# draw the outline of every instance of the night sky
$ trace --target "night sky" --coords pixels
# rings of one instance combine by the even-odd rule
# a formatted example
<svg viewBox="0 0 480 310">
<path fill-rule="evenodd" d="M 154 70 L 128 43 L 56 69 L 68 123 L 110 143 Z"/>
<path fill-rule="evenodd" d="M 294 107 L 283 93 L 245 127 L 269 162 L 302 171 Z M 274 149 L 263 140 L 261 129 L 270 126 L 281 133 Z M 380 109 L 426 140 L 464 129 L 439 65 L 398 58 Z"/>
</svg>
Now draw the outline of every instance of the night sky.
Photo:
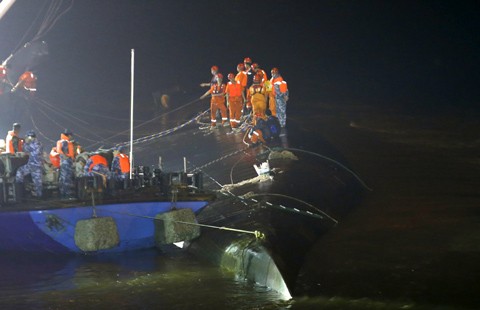
<svg viewBox="0 0 480 310">
<path fill-rule="evenodd" d="M 200 96 L 205 90 L 197 85 L 210 80 L 210 66 L 218 65 L 222 73 L 234 72 L 236 65 L 246 57 L 250 57 L 269 73 L 271 67 L 278 67 L 289 86 L 291 95 L 289 104 L 307 108 L 318 102 L 399 105 L 414 110 L 430 109 L 440 106 L 474 107 L 478 102 L 480 39 L 478 34 L 480 6 L 474 1 L 303 1 L 268 0 L 246 1 L 210 1 L 83 0 L 75 1 L 72 9 L 63 15 L 43 39 L 49 44 L 49 57 L 36 70 L 39 77 L 39 96 L 56 105 L 67 107 L 73 105 L 107 110 L 130 105 L 130 50 L 135 48 L 135 100 L 140 106 L 153 104 L 152 92 L 165 90 L 178 85 L 191 99 Z M 44 3 L 50 1 L 30 0 L 18 0 L 0 23 L 0 58 L 5 59 L 19 43 Z"/>
</svg>

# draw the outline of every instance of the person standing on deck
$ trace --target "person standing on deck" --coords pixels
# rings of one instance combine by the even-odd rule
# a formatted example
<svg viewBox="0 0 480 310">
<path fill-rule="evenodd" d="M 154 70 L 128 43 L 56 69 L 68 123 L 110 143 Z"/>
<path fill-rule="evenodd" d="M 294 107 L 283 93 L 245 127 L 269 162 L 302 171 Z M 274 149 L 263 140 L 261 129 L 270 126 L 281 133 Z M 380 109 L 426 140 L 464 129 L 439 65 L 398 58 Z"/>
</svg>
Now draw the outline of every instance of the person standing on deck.
<svg viewBox="0 0 480 310">
<path fill-rule="evenodd" d="M 261 84 L 261 75 L 255 75 L 253 79 L 253 85 L 249 88 L 247 96 L 247 106 L 251 106 L 252 110 L 253 117 L 254 123 L 257 118 L 266 119 L 266 95 L 265 88 Z"/>
<path fill-rule="evenodd" d="M 249 88 L 253 83 L 253 78 L 255 73 L 253 72 L 252 65 L 252 60 L 248 57 L 246 57 L 243 62 L 245 68 L 244 71 L 247 77 L 247 83 L 246 88 Z"/>
<path fill-rule="evenodd" d="M 225 92 L 226 92 L 226 97 L 228 105 L 230 118 L 230 123 L 232 130 L 238 128 L 240 124 L 243 104 L 245 100 L 245 97 L 242 86 L 239 82 L 235 80 L 235 76 L 233 73 L 229 73 L 228 76 L 229 81 L 227 84 Z"/>
<path fill-rule="evenodd" d="M 60 139 L 57 141 L 56 150 L 60 157 L 59 189 L 60 195 L 62 199 L 73 198 L 73 186 L 74 188 L 73 179 L 74 175 L 73 166 L 73 162 L 75 155 L 74 146 L 72 141 L 72 132 L 66 128 L 62 134 L 61 132 Z"/>
<path fill-rule="evenodd" d="M 211 80 L 209 83 L 201 83 L 200 86 L 203 87 L 210 87 L 217 83 L 217 78 L 218 70 L 219 70 L 218 66 L 214 65 L 211 68 L 212 79 Z"/>
<path fill-rule="evenodd" d="M 227 112 L 225 104 L 225 90 L 226 86 L 222 83 L 223 79 L 223 75 L 219 72 L 217 75 L 217 83 L 211 86 L 211 87 L 205 94 L 200 97 L 200 99 L 204 99 L 206 97 L 211 93 L 211 108 L 210 106 L 211 114 L 211 129 L 215 129 L 217 120 L 216 119 L 216 114 L 218 109 L 221 113 L 222 119 L 222 125 L 228 124 Z"/>
<path fill-rule="evenodd" d="M 26 175 L 30 174 L 34 185 L 34 197 L 41 197 L 43 189 L 42 179 L 43 175 L 43 147 L 41 143 L 37 140 L 36 135 L 34 131 L 30 130 L 26 134 L 24 149 L 29 156 L 27 164 L 24 165 L 19 168 L 16 173 L 16 183 L 23 183 Z"/>
<path fill-rule="evenodd" d="M 22 126 L 18 123 L 14 123 L 12 126 L 12 130 L 8 132 L 5 140 L 6 146 L 6 153 L 14 154 L 18 152 L 22 152 L 23 150 L 23 139 L 22 139 L 18 136 L 20 132 Z"/>
<path fill-rule="evenodd" d="M 271 78 L 272 90 L 273 96 L 275 100 L 276 109 L 276 113 L 281 126 L 283 129 L 286 125 L 286 112 L 287 102 L 289 98 L 289 92 L 286 81 L 284 81 L 277 68 L 272 68 L 271 73 Z"/>
<path fill-rule="evenodd" d="M 119 146 L 114 152 L 114 157 L 112 161 L 111 170 L 113 174 L 113 178 L 117 181 L 123 181 L 128 178 L 130 171 L 130 160 L 127 154 L 126 153 L 127 148 L 124 146 Z"/>
</svg>

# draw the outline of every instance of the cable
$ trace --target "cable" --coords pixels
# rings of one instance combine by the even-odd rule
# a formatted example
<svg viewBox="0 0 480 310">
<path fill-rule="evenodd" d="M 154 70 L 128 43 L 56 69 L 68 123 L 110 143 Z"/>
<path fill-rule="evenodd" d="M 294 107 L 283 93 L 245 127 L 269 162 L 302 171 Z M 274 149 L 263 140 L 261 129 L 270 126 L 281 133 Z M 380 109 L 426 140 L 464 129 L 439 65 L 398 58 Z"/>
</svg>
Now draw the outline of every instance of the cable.
<svg viewBox="0 0 480 310">
<path fill-rule="evenodd" d="M 283 148 L 286 150 L 290 150 L 302 152 L 313 155 L 332 162 L 336 164 L 354 176 L 364 188 L 370 191 L 374 191 L 362 180 L 361 180 L 359 176 L 354 172 L 350 169 L 346 167 L 346 166 L 335 160 L 326 156 L 313 152 L 295 148 Z"/>
</svg>

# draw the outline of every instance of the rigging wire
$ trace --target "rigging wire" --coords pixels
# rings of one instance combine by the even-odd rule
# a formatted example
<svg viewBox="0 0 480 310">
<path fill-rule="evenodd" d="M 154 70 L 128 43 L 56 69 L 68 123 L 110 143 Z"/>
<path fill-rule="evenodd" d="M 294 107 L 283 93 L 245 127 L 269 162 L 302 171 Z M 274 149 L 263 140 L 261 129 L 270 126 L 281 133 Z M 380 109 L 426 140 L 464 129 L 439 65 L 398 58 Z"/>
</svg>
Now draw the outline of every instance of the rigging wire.
<svg viewBox="0 0 480 310">
<path fill-rule="evenodd" d="M 54 0 L 50 6 L 49 13 L 46 17 L 39 30 L 35 36 L 32 41 L 38 40 L 44 37 L 55 25 L 60 18 L 65 14 L 70 11 L 73 6 L 74 2 L 73 0 L 69 1 L 69 5 L 63 11 L 59 12 L 63 4 L 63 0 L 57 1 Z"/>
<path fill-rule="evenodd" d="M 148 141 L 161 137 L 165 136 L 165 135 L 175 131 L 189 124 L 195 120 L 208 111 L 208 109 L 201 114 L 186 122 L 176 127 L 148 136 L 136 139 L 133 143 L 140 143 Z M 155 117 L 138 125 L 133 128 L 137 129 L 156 120 L 186 107 L 201 100 L 198 98 L 191 101 L 175 109 L 168 112 Z M 128 130 L 121 131 L 107 138 L 107 139 L 111 139 L 126 134 L 131 130 L 127 129 Z M 115 145 L 125 145 L 129 144 L 129 142 L 123 142 Z M 100 141 L 89 146 L 91 147 L 100 143 Z"/>
</svg>

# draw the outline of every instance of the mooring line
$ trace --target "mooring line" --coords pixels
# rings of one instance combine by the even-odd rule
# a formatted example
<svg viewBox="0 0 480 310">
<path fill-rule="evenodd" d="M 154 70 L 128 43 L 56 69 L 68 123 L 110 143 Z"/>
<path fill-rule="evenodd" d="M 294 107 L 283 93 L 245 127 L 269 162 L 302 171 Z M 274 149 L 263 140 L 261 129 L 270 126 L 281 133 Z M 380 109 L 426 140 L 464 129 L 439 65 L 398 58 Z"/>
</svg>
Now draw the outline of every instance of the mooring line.
<svg viewBox="0 0 480 310">
<path fill-rule="evenodd" d="M 169 221 L 177 223 L 208 228 L 235 232 L 250 234 L 254 235 L 257 239 L 265 239 L 265 235 L 261 232 L 256 230 L 254 231 L 238 229 L 229 227 L 221 226 L 217 226 L 197 223 L 180 221 L 174 220 L 160 219 L 155 217 L 135 214 L 121 212 L 109 211 L 103 210 L 108 213 L 108 212 L 117 214 L 121 215 L 125 215 L 134 217 L 150 219 L 154 220 Z"/>
</svg>

